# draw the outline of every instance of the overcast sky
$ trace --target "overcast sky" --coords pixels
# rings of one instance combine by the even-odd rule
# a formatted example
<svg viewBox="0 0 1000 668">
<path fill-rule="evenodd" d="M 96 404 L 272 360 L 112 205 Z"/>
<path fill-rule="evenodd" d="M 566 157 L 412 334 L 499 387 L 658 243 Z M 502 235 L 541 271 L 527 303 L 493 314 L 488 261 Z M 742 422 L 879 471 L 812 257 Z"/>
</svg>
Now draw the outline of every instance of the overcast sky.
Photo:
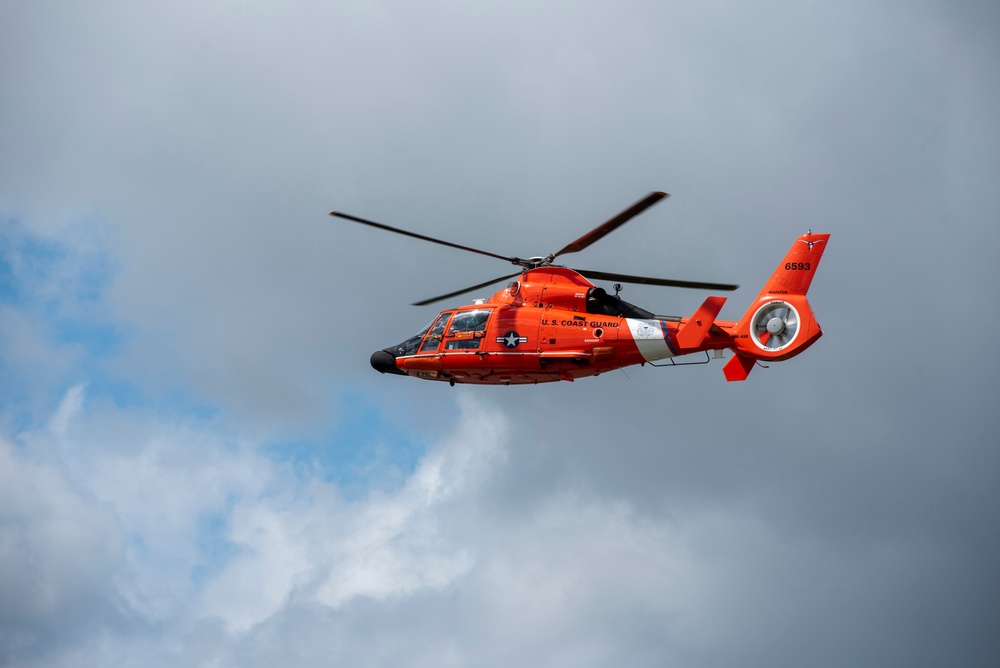
<svg viewBox="0 0 1000 668">
<path fill-rule="evenodd" d="M 0 0 L 0 666 L 1000 666 L 1000 449 L 995 334 L 1000 328 L 1000 6 L 988 1 L 782 2 L 318 2 Z M 465 387 L 376 374 L 367 363 L 372 351 L 404 340 L 438 313 L 408 303 L 511 271 L 503 263 L 332 219 L 331 208 L 504 254 L 542 255 L 563 246 L 654 189 L 673 196 L 575 257 L 585 268 L 739 284 L 721 315 L 737 320 L 796 237 L 809 229 L 833 234 L 809 296 L 826 336 L 799 358 L 754 371 L 745 383 L 725 383 L 720 363 L 680 369 L 633 368 L 592 379 L 533 387 Z M 622 297 L 658 313 L 689 315 L 707 293 L 628 285 Z"/>
</svg>

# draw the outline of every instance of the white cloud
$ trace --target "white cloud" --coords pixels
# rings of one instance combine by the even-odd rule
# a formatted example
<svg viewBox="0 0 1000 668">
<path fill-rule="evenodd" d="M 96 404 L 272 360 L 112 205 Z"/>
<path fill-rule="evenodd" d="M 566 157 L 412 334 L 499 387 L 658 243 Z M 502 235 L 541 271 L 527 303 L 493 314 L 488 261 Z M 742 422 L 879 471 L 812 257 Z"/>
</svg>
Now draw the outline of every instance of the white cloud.
<svg viewBox="0 0 1000 668">
<path fill-rule="evenodd" d="M 114 513 L 100 503 L 91 491 L 75 483 L 59 461 L 41 460 L 0 436 L 0 662 L 5 664 L 23 648 L 33 650 L 41 646 L 76 642 L 87 627 L 116 627 L 128 619 L 128 605 L 118 583 L 131 577 L 126 555 L 126 532 Z"/>
<path fill-rule="evenodd" d="M 83 406 L 86 384 L 80 384 L 71 388 L 67 391 L 56 412 L 53 416 L 49 423 L 49 428 L 53 431 L 56 436 L 65 436 L 69 424 L 72 419 L 79 414 Z"/>
<path fill-rule="evenodd" d="M 358 596 L 380 599 L 409 594 L 420 589 L 446 586 L 469 570 L 474 558 L 468 545 L 450 532 L 446 522 L 451 504 L 468 502 L 488 476 L 490 467 L 502 463 L 504 451 L 503 419 L 466 400 L 456 435 L 429 451 L 400 490 L 387 493 L 377 492 L 362 500 L 346 504 L 330 486 L 312 479 L 295 494 L 291 490 L 247 502 L 234 509 L 227 537 L 242 551 L 205 590 L 206 612 L 220 616 L 232 630 L 243 631 L 280 610 L 292 597 L 316 601 L 335 608 Z"/>
<path fill-rule="evenodd" d="M 227 631 L 205 652 L 228 652 L 266 637 L 267 629 L 304 610 L 350 619 L 363 601 L 390 610 L 410 609 L 419 619 L 423 600 L 432 608 L 461 591 L 466 601 L 448 614 L 455 628 L 466 628 L 471 638 L 496 630 L 526 638 L 542 652 L 551 638 L 577 646 L 574 656 L 614 656 L 615 639 L 598 630 L 611 615 L 669 615 L 684 607 L 692 564 L 672 527 L 635 516 L 624 503 L 599 501 L 556 489 L 525 517 L 505 520 L 492 510 L 491 481 L 507 467 L 507 429 L 505 417 L 473 400 L 460 400 L 461 414 L 451 435 L 431 448 L 399 489 L 347 502 L 333 485 L 317 478 L 300 478 L 289 466 L 265 457 L 259 449 L 217 432 L 212 426 L 171 426 L 153 419 L 137 427 L 134 414 L 83 409 L 83 386 L 73 387 L 52 419 L 60 428 L 20 436 L 21 446 L 3 441 L 4 503 L 3 599 L 23 601 L 25 607 L 7 610 L 8 621 L 18 615 L 25 639 L 20 657 L 43 656 L 58 662 L 60 655 L 36 654 L 59 620 L 70 629 L 94 625 L 89 611 L 98 605 L 124 618 L 158 626 L 163 647 L 185 646 L 189 631 L 220 619 Z M 149 648 L 121 634 L 119 643 L 91 651 L 136 653 Z M 28 580 L 15 576 L 28 566 L 17 560 L 34 551 L 45 557 Z M 465 659 L 497 648 L 475 648 L 463 640 L 445 652 Z M 115 638 L 115 617 L 100 625 Z M 581 639 L 581 629 L 595 630 L 595 638 Z M 475 619 L 464 618 L 469 605 L 477 611 Z M 78 641 L 65 651 L 82 651 Z M 207 531 L 203 518 L 215 518 Z"/>
</svg>

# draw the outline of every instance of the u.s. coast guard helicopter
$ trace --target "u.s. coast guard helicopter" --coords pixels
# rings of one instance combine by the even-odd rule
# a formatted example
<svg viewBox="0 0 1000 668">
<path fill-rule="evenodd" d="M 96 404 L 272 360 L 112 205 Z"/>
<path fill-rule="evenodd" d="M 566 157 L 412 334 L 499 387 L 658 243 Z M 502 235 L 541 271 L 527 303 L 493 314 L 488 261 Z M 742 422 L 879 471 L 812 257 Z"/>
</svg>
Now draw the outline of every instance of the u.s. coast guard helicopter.
<svg viewBox="0 0 1000 668">
<path fill-rule="evenodd" d="M 785 360 L 802 352 L 823 334 L 805 297 L 830 235 L 809 233 L 798 238 L 739 321 L 715 320 L 727 298 L 710 295 L 690 318 L 660 316 L 620 299 L 618 284 L 614 296 L 588 279 L 723 291 L 735 290 L 737 285 L 674 280 L 569 268 L 553 264 L 555 258 L 581 251 L 669 195 L 655 191 L 555 253 L 526 259 L 502 255 L 430 237 L 338 212 L 330 215 L 398 234 L 510 262 L 519 268 L 518 272 L 415 303 L 424 306 L 505 280 L 514 279 L 491 297 L 440 312 L 424 329 L 397 345 L 378 350 L 371 357 L 371 366 L 381 372 L 452 383 L 512 385 L 578 379 L 633 365 L 658 362 L 677 363 L 673 358 L 700 352 L 721 357 L 726 348 L 734 353 L 722 369 L 728 381 L 744 380 L 757 363 Z"/>
</svg>

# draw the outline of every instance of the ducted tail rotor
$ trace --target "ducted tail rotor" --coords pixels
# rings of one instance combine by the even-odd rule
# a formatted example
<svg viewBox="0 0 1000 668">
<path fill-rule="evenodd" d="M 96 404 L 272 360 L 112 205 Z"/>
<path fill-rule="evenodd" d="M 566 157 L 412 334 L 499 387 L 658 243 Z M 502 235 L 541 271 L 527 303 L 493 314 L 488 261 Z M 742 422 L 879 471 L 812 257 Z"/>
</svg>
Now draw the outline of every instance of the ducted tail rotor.
<svg viewBox="0 0 1000 668">
<path fill-rule="evenodd" d="M 798 333 L 800 320 L 797 310 L 789 303 L 782 301 L 772 301 L 759 308 L 751 320 L 750 329 L 753 340 L 759 347 L 769 352 L 777 352 L 789 346 L 795 339 Z"/>
</svg>

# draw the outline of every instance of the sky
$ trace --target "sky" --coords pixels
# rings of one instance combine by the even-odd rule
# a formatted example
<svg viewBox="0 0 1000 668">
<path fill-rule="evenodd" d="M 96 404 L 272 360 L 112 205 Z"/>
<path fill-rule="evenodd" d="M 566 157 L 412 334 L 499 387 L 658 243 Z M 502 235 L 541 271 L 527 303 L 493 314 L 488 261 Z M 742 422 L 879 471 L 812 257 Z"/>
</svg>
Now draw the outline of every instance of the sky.
<svg viewBox="0 0 1000 668">
<path fill-rule="evenodd" d="M 1000 664 L 1000 419 L 996 400 L 1000 219 L 1000 7 L 975 0 L 859 2 L 421 2 L 0 0 L 0 666 L 907 666 Z M 374 373 L 369 354 L 409 337 L 438 313 L 409 303 L 512 271 L 504 263 L 329 218 L 332 209 L 507 255 L 544 255 L 566 244 L 655 189 L 673 195 L 572 260 L 589 269 L 741 284 L 720 315 L 737 320 L 797 236 L 809 229 L 833 235 L 809 294 L 825 336 L 801 356 L 726 384 L 720 363 L 676 369 L 634 368 L 581 381 L 528 387 L 457 387 Z M 622 297 L 654 312 L 689 316 L 707 293 L 628 285 Z"/>
</svg>

